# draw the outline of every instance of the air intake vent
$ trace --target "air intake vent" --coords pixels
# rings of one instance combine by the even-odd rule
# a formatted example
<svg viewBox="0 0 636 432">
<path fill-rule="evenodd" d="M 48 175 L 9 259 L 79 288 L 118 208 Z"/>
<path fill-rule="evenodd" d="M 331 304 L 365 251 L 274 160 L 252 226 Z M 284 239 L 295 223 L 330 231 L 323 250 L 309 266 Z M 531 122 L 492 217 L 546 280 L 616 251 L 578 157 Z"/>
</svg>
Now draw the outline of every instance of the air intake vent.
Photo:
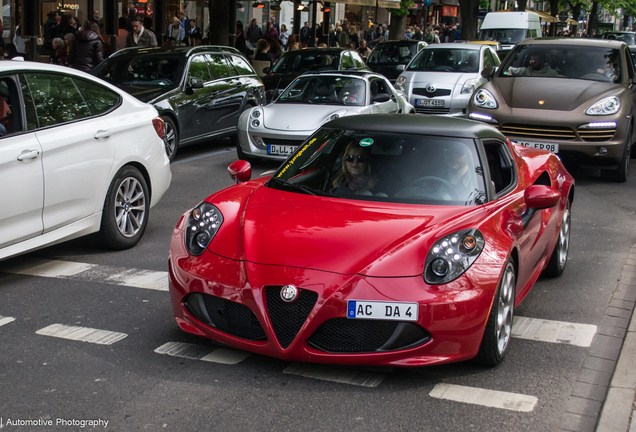
<svg viewBox="0 0 636 432">
<path fill-rule="evenodd" d="M 572 140 L 576 139 L 576 135 L 574 131 L 568 127 L 552 126 L 538 125 L 506 124 L 500 127 L 500 131 L 506 136 L 511 135 L 518 137 L 525 137 L 529 140 L 549 140 L 553 139 L 566 140 Z"/>
<path fill-rule="evenodd" d="M 428 107 L 415 107 L 416 114 L 417 113 L 421 114 L 440 115 L 447 114 L 450 112 L 450 108 Z"/>
<path fill-rule="evenodd" d="M 286 348 L 290 345 L 305 322 L 309 314 L 312 310 L 317 300 L 318 296 L 316 292 L 300 289 L 297 299 L 290 303 L 283 301 L 280 295 L 280 291 L 282 287 L 279 286 L 267 287 L 266 294 L 268 312 L 274 331 L 279 342 L 282 347 Z"/>
<path fill-rule="evenodd" d="M 613 138 L 616 131 L 616 127 L 612 127 L 608 128 L 579 128 L 578 133 L 582 140 L 590 142 L 600 142 L 607 141 Z"/>
</svg>

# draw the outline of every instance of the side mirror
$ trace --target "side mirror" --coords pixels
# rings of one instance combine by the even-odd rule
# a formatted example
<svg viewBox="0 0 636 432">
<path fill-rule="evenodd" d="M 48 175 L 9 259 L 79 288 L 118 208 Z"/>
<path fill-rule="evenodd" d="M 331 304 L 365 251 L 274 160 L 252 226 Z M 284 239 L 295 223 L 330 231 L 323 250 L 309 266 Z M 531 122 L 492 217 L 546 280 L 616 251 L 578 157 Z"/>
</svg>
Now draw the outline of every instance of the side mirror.
<svg viewBox="0 0 636 432">
<path fill-rule="evenodd" d="M 270 67 L 266 67 L 264 68 L 263 68 L 262 72 L 265 74 L 269 74 L 271 69 Z"/>
<path fill-rule="evenodd" d="M 391 96 L 389 94 L 385 93 L 379 93 L 372 97 L 372 103 L 379 103 L 388 102 L 390 99 L 391 101 Z"/>
<path fill-rule="evenodd" d="M 482 77 L 488 79 L 486 80 L 490 80 L 493 76 L 496 69 L 494 66 L 489 66 L 482 70 L 481 75 Z"/>
<path fill-rule="evenodd" d="M 238 160 L 229 165 L 228 170 L 229 174 L 232 179 L 238 183 L 244 182 L 250 180 L 251 176 L 251 166 L 249 162 L 242 160 Z"/>
<path fill-rule="evenodd" d="M 399 64 L 398 66 L 397 64 L 396 70 L 400 72 L 405 70 L 405 66 L 407 66 L 403 64 Z"/>
<path fill-rule="evenodd" d="M 528 208 L 539 209 L 546 209 L 556 206 L 561 198 L 561 195 L 558 191 L 551 187 L 543 185 L 532 185 L 524 192 L 524 199 Z"/>
<path fill-rule="evenodd" d="M 191 78 L 190 82 L 190 86 L 194 89 L 199 89 L 204 87 L 204 83 L 202 79 L 195 78 Z"/>
</svg>

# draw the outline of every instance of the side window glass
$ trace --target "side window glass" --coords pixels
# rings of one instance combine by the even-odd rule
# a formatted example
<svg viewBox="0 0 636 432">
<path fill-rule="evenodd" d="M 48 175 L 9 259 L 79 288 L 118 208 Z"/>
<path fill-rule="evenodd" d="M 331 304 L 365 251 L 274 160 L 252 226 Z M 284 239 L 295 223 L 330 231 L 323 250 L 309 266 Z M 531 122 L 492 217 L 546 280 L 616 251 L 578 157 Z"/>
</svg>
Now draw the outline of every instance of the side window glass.
<svg viewBox="0 0 636 432">
<path fill-rule="evenodd" d="M 231 62 L 237 71 L 239 75 L 252 75 L 255 73 L 251 68 L 249 64 L 242 58 L 233 54 L 230 58 Z"/>
<path fill-rule="evenodd" d="M 92 116 L 87 103 L 71 77 L 53 74 L 41 73 L 29 73 L 24 75 L 28 83 L 36 110 L 39 126 L 44 127 L 60 124 L 83 119 Z"/>
<path fill-rule="evenodd" d="M 484 143 L 484 148 L 486 155 L 490 173 L 492 184 L 497 194 L 509 188 L 513 183 L 515 179 L 514 168 L 514 164 L 508 153 L 505 143 L 495 142 Z"/>
<path fill-rule="evenodd" d="M 494 62 L 494 65 L 497 67 L 499 67 L 501 63 L 499 56 L 495 53 L 495 51 L 491 49 L 490 52 Z"/>
<path fill-rule="evenodd" d="M 342 65 L 341 69 L 343 70 L 347 70 L 352 67 L 354 66 L 350 55 L 349 52 L 344 52 L 342 55 Z"/>
<path fill-rule="evenodd" d="M 192 58 L 189 68 L 188 73 L 187 79 L 187 83 L 190 83 L 191 78 L 201 79 L 205 82 L 211 81 L 210 71 L 208 70 L 208 66 L 204 56 L 203 55 L 199 55 Z"/>
<path fill-rule="evenodd" d="M 120 101 L 119 95 L 111 90 L 97 84 L 76 78 L 75 81 L 85 98 L 93 115 L 98 115 L 106 113 L 118 105 Z"/>
<path fill-rule="evenodd" d="M 354 64 L 356 68 L 361 68 L 365 67 L 365 65 L 362 59 L 358 53 L 350 53 L 353 59 Z"/>
<path fill-rule="evenodd" d="M 492 66 L 494 66 L 494 63 L 492 55 L 490 51 L 491 50 L 485 50 L 484 57 L 484 68 Z"/>
<path fill-rule="evenodd" d="M 9 77 L 4 78 L 0 78 L 0 139 L 4 137 L 20 131 L 22 130 L 21 123 L 21 112 L 18 91 L 14 80 Z"/>
<path fill-rule="evenodd" d="M 28 84 L 24 76 L 20 74 L 20 83 L 24 100 L 27 124 L 27 130 L 33 130 L 39 127 L 34 103 L 31 94 Z"/>
<path fill-rule="evenodd" d="M 631 55 L 631 51 L 629 49 L 625 49 L 625 58 L 627 65 L 628 74 L 629 78 L 633 80 L 634 78 L 634 64 L 633 59 Z"/>
<path fill-rule="evenodd" d="M 208 58 L 214 79 L 228 78 L 232 75 L 229 70 L 229 66 L 222 55 L 208 55 Z"/>
</svg>

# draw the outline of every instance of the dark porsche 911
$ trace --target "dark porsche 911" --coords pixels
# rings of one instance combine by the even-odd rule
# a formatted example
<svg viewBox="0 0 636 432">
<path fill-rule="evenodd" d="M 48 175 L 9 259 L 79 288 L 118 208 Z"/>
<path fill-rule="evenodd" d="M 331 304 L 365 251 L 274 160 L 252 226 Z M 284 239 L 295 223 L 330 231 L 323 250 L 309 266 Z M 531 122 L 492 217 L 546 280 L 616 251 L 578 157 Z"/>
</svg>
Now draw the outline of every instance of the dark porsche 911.
<svg viewBox="0 0 636 432">
<path fill-rule="evenodd" d="M 95 68 L 92 74 L 113 84 L 143 101 L 153 105 L 165 121 L 166 131 L 165 145 L 168 156 L 172 161 L 179 147 L 213 138 L 236 137 L 238 118 L 244 110 L 264 103 L 264 86 L 246 59 L 231 47 L 200 46 L 202 47 L 189 47 L 130 48 L 117 52 Z"/>
<path fill-rule="evenodd" d="M 627 44 L 616 40 L 539 38 L 526 40 L 516 46 L 496 73 L 491 67 L 481 74 L 492 79 L 474 91 L 468 106 L 468 117 L 497 126 L 502 133 L 515 143 L 537 148 L 547 149 L 578 165 L 600 167 L 602 175 L 610 181 L 626 182 L 632 144 L 636 138 L 634 116 L 636 97 L 634 90 L 634 65 Z"/>
</svg>

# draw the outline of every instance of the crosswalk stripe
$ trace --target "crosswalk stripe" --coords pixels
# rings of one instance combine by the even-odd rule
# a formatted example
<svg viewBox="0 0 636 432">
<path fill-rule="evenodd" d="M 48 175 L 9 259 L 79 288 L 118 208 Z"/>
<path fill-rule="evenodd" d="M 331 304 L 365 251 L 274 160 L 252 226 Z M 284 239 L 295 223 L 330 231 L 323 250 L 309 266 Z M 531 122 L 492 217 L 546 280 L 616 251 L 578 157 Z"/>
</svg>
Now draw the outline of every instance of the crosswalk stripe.
<svg viewBox="0 0 636 432">
<path fill-rule="evenodd" d="M 42 277 L 89 281 L 124 286 L 163 291 L 168 291 L 168 272 L 146 270 L 82 263 L 60 260 L 53 260 L 24 258 L 17 265 L 9 267 L 0 267 L 1 272 Z"/>
<path fill-rule="evenodd" d="M 294 363 L 283 371 L 284 373 L 322 380 L 365 387 L 376 387 L 386 378 L 386 374 L 368 371 L 361 369 L 352 369 L 328 365 L 303 363 Z"/>
<path fill-rule="evenodd" d="M 53 324 L 36 331 L 36 334 L 55 337 L 72 340 L 86 342 L 103 345 L 110 345 L 127 337 L 128 334 L 116 332 L 76 326 L 69 326 L 61 324 Z"/>
<path fill-rule="evenodd" d="M 238 364 L 250 356 L 250 353 L 242 351 L 222 348 L 202 346 L 193 344 L 178 342 L 169 342 L 153 350 L 156 353 L 194 360 L 198 360 L 229 365 Z"/>
<path fill-rule="evenodd" d="M 526 412 L 532 411 L 538 402 L 537 397 L 520 394 L 450 384 L 437 384 L 429 394 L 432 398 L 442 399 L 472 404 L 515 411 Z"/>
<path fill-rule="evenodd" d="M 514 320 L 512 331 L 512 336 L 518 338 L 546 342 L 568 344 L 583 347 L 590 347 L 598 326 L 584 324 L 529 318 L 516 316 Z"/>
<path fill-rule="evenodd" d="M 0 316 L 0 326 L 2 326 L 10 323 L 16 320 L 12 317 L 6 317 Z"/>
</svg>

